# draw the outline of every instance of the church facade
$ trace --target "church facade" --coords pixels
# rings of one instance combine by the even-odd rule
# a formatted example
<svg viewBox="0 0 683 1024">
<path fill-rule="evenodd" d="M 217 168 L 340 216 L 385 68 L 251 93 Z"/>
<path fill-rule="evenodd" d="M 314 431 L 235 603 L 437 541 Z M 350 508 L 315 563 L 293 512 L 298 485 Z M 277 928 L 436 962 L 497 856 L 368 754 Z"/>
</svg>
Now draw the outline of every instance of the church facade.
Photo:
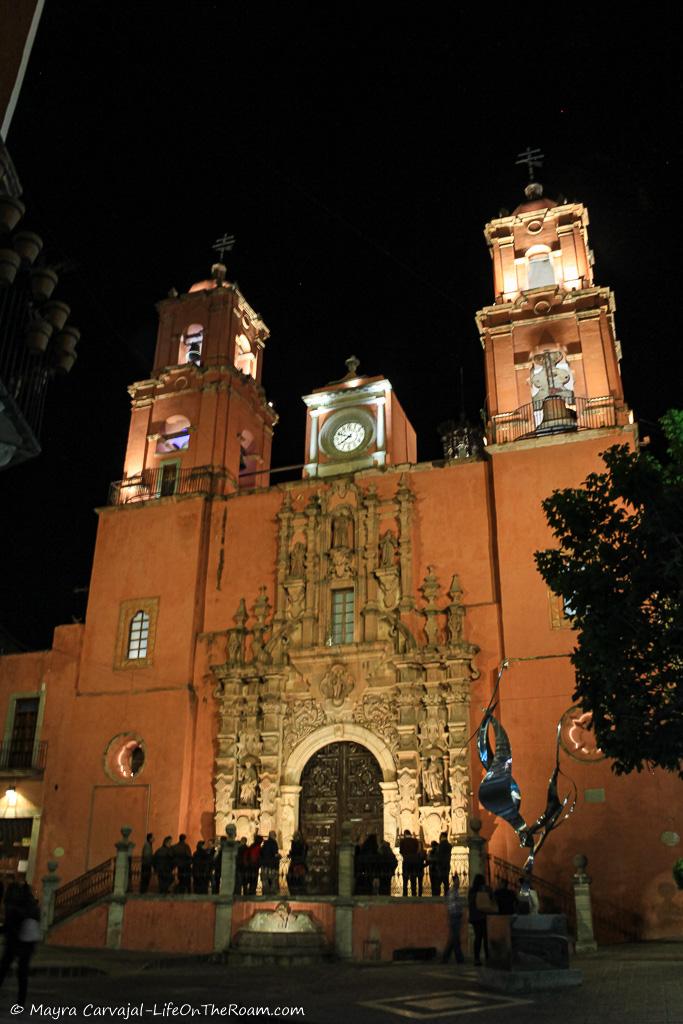
<svg viewBox="0 0 683 1024">
<path fill-rule="evenodd" d="M 595 893 L 617 906 L 626 899 L 642 919 L 642 936 L 680 935 L 683 907 L 673 890 L 671 867 L 680 851 L 674 780 L 661 773 L 617 779 L 596 750 L 580 713 L 573 709 L 572 620 L 536 572 L 532 554 L 551 542 L 539 502 L 557 488 L 577 485 L 601 464 L 599 454 L 614 443 L 637 444 L 637 431 L 622 389 L 612 293 L 595 283 L 586 209 L 579 203 L 554 203 L 533 184 L 515 212 L 485 225 L 493 269 L 494 301 L 476 314 L 486 368 L 488 421 L 484 446 L 457 433 L 444 461 L 419 463 L 415 434 L 387 376 L 364 376 L 352 356 L 342 377 L 306 394 L 307 422 L 301 480 L 281 484 L 270 477 L 271 440 L 278 418 L 260 383 L 269 330 L 218 263 L 209 279 L 160 302 L 156 356 L 149 379 L 131 385 L 131 424 L 123 472 L 100 515 L 86 623 L 59 627 L 51 651 L 0 658 L 0 693 L 6 717 L 3 762 L 5 839 L 2 867 L 15 870 L 19 858 L 35 880 L 56 857 L 62 881 L 77 877 L 110 857 L 121 825 L 130 825 L 139 848 L 146 833 L 212 839 L 234 823 L 238 836 L 275 831 L 285 854 L 297 829 L 309 844 L 310 893 L 336 892 L 336 850 L 346 821 L 357 835 L 374 833 L 394 846 L 407 828 L 427 845 L 445 831 L 453 845 L 453 867 L 466 867 L 471 817 L 481 817 L 490 853 L 518 865 L 525 859 L 513 831 L 478 807 L 477 791 L 482 772 L 471 741 L 504 662 L 497 712 L 509 735 L 525 813 L 532 821 L 543 811 L 560 719 L 562 766 L 579 788 L 576 812 L 549 839 L 537 864 L 538 874 L 568 889 L 576 853 L 587 855 Z"/>
</svg>

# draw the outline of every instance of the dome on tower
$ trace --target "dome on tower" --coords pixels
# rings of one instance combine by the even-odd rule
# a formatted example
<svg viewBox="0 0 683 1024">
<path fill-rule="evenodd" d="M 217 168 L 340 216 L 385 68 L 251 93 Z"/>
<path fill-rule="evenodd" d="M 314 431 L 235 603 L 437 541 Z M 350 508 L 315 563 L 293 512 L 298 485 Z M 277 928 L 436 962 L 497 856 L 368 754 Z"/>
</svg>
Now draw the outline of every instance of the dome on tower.
<svg viewBox="0 0 683 1024">
<path fill-rule="evenodd" d="M 513 215 L 517 215 L 538 210 L 551 209 L 557 207 L 558 203 L 548 198 L 543 196 L 543 186 L 537 182 L 530 182 L 525 189 L 526 201 L 515 208 Z"/>
<path fill-rule="evenodd" d="M 231 283 L 226 280 L 227 269 L 223 263 L 214 263 L 211 269 L 212 276 L 208 279 L 196 282 L 189 289 L 189 293 L 201 291 L 210 290 L 221 287 L 230 287 Z"/>
</svg>

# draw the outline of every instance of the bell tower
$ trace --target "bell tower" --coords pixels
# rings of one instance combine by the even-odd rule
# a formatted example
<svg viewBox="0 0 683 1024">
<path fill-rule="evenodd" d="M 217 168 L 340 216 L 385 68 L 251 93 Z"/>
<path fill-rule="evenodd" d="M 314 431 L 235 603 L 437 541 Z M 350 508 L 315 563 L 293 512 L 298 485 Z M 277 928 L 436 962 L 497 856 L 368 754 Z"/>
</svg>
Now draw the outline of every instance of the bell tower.
<svg viewBox="0 0 683 1024">
<path fill-rule="evenodd" d="M 159 329 L 151 379 L 134 383 L 129 389 L 132 401 L 132 417 L 118 503 L 141 500 L 141 489 L 153 498 L 195 489 L 200 478 L 206 477 L 214 493 L 230 493 L 242 487 L 268 486 L 273 429 L 278 419 L 260 384 L 264 349 L 269 331 L 236 286 L 226 280 L 226 267 L 214 263 L 210 279 L 195 283 L 185 295 L 173 291 L 159 305 Z"/>
<path fill-rule="evenodd" d="M 488 444 L 501 444 L 571 431 L 622 426 L 633 420 L 625 404 L 619 365 L 622 350 L 615 334 L 613 293 L 594 283 L 593 256 L 588 243 L 588 212 L 582 203 L 544 198 L 542 185 L 532 181 L 525 189 L 525 200 L 509 215 L 501 216 L 486 224 L 485 235 L 493 265 L 495 301 L 478 312 L 476 319 L 484 352 L 488 409 L 487 436 Z"/>
</svg>

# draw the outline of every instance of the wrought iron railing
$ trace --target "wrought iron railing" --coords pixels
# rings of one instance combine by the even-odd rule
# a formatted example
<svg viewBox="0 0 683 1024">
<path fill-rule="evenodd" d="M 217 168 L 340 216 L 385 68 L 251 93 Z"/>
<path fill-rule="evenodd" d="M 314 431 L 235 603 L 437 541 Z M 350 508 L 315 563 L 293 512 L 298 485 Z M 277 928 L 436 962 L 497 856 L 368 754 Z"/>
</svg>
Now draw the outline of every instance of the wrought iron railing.
<svg viewBox="0 0 683 1024">
<path fill-rule="evenodd" d="M 612 427 L 617 424 L 617 410 L 615 400 L 611 395 L 598 398 L 587 399 L 576 397 L 572 403 L 566 404 L 559 398 L 551 400 L 551 404 L 536 400 L 511 412 L 498 414 L 492 417 L 491 426 L 491 443 L 502 444 L 536 436 Z"/>
<path fill-rule="evenodd" d="M 5 742 L 0 742 L 0 772 L 15 771 L 40 773 L 44 770 L 47 756 L 47 741 L 22 743 L 10 740 Z"/>
<path fill-rule="evenodd" d="M 537 876 L 532 874 L 530 881 L 539 898 L 542 912 L 549 913 L 561 913 L 566 915 L 570 932 L 574 933 L 576 918 L 573 891 L 564 889 Z M 491 886 L 495 891 L 505 880 L 512 889 L 519 888 L 523 875 L 523 869 L 497 857 L 489 857 L 489 880 Z"/>
<path fill-rule="evenodd" d="M 115 858 L 111 858 L 86 872 L 57 889 L 55 894 L 54 917 L 54 922 L 61 920 L 105 896 L 113 892 L 114 886 Z"/>
<path fill-rule="evenodd" d="M 591 896 L 593 927 L 596 940 L 600 945 L 604 945 L 629 941 L 637 941 L 642 937 L 643 929 L 642 917 L 637 913 L 595 897 Z M 532 874 L 531 879 L 532 885 L 539 897 L 542 912 L 560 912 L 566 914 L 570 933 L 576 934 L 576 916 L 574 895 L 573 890 L 566 890 Z M 518 886 L 523 874 L 522 869 L 496 857 L 489 857 L 490 883 L 495 889 L 505 878 L 512 889 Z"/>
<path fill-rule="evenodd" d="M 168 463 L 155 468 L 143 470 L 139 473 L 119 481 L 110 484 L 109 505 L 121 505 L 153 500 L 174 495 L 193 494 L 210 494 L 221 493 L 225 476 L 224 471 L 217 471 L 208 466 L 180 469 L 176 463 Z"/>
</svg>

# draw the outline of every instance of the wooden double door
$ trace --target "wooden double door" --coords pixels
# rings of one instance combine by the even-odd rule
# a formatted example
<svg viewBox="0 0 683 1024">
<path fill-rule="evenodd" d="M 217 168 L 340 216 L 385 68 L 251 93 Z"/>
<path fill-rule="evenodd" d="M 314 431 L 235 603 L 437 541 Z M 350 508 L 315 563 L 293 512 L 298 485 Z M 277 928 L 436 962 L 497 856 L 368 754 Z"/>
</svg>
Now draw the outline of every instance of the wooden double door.
<svg viewBox="0 0 683 1024">
<path fill-rule="evenodd" d="M 300 829 L 309 848 L 306 891 L 312 894 L 331 894 L 337 892 L 337 848 L 341 838 L 341 826 L 344 821 L 351 821 L 354 841 L 372 833 L 376 834 L 379 842 L 383 837 L 383 796 L 380 784 L 382 777 L 380 766 L 374 757 L 366 748 L 352 742 L 339 742 L 322 747 L 307 763 L 301 777 Z"/>
</svg>

